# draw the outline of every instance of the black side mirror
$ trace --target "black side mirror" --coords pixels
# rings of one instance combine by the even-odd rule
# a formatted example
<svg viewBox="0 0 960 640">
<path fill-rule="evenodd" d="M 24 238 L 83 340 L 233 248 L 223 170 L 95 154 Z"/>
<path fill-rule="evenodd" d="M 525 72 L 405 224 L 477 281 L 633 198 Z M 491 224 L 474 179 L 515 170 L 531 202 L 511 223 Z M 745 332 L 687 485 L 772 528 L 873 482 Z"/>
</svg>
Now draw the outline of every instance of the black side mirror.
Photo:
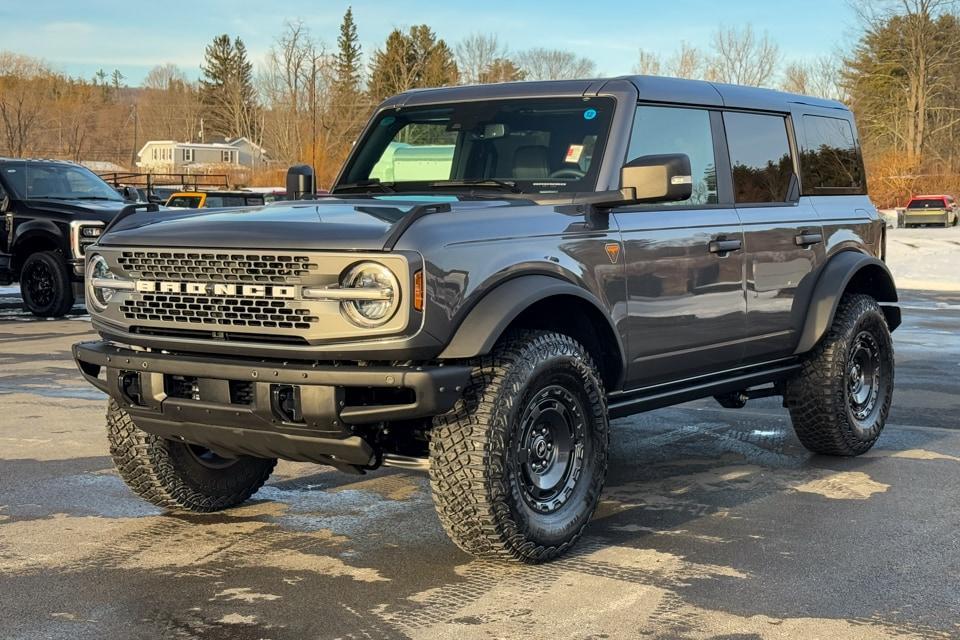
<svg viewBox="0 0 960 640">
<path fill-rule="evenodd" d="M 120 194 L 126 201 L 136 203 L 140 201 L 140 196 L 138 191 L 135 187 L 129 186 L 124 186 L 119 189 Z"/>
<path fill-rule="evenodd" d="M 633 191 L 633 200 L 639 203 L 672 202 L 688 200 L 692 195 L 693 180 L 689 156 L 685 154 L 647 155 L 633 160 L 623 166 L 621 174 L 621 185 L 624 190 Z"/>
</svg>

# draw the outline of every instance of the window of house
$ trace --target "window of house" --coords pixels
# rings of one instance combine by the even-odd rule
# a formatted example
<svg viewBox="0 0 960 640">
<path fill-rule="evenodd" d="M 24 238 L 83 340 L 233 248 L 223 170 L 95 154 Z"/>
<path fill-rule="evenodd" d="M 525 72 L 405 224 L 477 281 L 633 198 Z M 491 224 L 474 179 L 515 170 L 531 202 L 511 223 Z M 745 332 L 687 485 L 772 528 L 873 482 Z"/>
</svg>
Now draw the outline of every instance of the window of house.
<svg viewBox="0 0 960 640">
<path fill-rule="evenodd" d="M 157 148 L 153 148 L 152 151 L 152 158 L 154 161 L 158 160 L 158 150 Z"/>
<path fill-rule="evenodd" d="M 194 149 L 190 148 L 184 148 L 183 151 L 183 162 L 194 162 Z"/>
<path fill-rule="evenodd" d="M 233 162 L 232 161 L 232 156 L 233 152 L 228 150 L 226 150 L 221 152 L 222 158 L 222 162 L 227 163 Z"/>
<path fill-rule="evenodd" d="M 648 155 L 685 154 L 690 158 L 693 180 L 692 197 L 685 201 L 669 203 L 675 205 L 690 205 L 713 204 L 718 201 L 716 164 L 709 112 L 705 110 L 667 107 L 640 106 L 636 110 L 628 154 L 628 162 Z"/>
<path fill-rule="evenodd" d="M 786 202 L 793 170 L 793 166 L 787 133 L 785 118 L 779 116 L 728 112 L 723 115 L 733 176 L 735 202 L 739 204 L 770 203 Z"/>
<path fill-rule="evenodd" d="M 802 119 L 803 127 L 800 162 L 804 193 L 810 195 L 828 193 L 847 193 L 860 194 L 864 193 L 864 172 L 862 158 L 856 142 L 851 124 L 848 120 L 821 116 L 804 115 Z"/>
</svg>

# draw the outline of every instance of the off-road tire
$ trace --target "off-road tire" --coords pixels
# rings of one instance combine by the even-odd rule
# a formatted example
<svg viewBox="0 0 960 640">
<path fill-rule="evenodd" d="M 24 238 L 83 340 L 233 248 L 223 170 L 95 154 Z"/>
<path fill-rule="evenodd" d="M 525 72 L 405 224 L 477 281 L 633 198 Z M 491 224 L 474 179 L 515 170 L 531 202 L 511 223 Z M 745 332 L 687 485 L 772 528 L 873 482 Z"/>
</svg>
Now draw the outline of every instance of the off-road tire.
<svg viewBox="0 0 960 640">
<path fill-rule="evenodd" d="M 866 294 L 844 296 L 839 305 L 833 323 L 828 332 L 812 351 L 803 358 L 801 373 L 786 383 L 785 404 L 789 410 L 795 431 L 801 443 L 813 453 L 838 456 L 855 456 L 867 452 L 878 439 L 888 417 L 892 398 L 894 377 L 894 355 L 891 335 L 883 313 L 874 299 Z M 857 417 L 855 386 L 851 359 L 860 349 L 861 338 L 873 345 L 876 352 L 877 396 L 870 410 L 865 416 Z M 867 405 L 859 408 L 865 412 Z"/>
<path fill-rule="evenodd" d="M 66 315 L 74 305 L 75 299 L 71 280 L 67 265 L 59 252 L 53 251 L 46 251 L 32 254 L 27 257 L 20 272 L 21 294 L 24 302 L 24 307 L 34 315 L 41 317 L 60 317 Z M 38 300 L 32 292 L 28 282 L 33 272 L 42 269 L 51 282 L 50 300 Z"/>
<path fill-rule="evenodd" d="M 519 331 L 504 336 L 490 355 L 473 362 L 473 377 L 453 411 L 435 419 L 430 442 L 430 475 L 434 502 L 442 524 L 451 539 L 464 551 L 481 558 L 496 558 L 532 563 L 545 562 L 562 554 L 576 543 L 597 506 L 606 476 L 609 440 L 607 408 L 604 386 L 588 352 L 577 341 L 565 335 L 542 331 Z M 571 416 L 583 443 L 580 458 L 582 464 L 571 488 L 563 487 L 566 498 L 547 507 L 535 501 L 531 504 L 529 494 L 529 462 L 521 462 L 520 439 L 529 442 L 521 431 L 537 433 L 536 421 L 547 412 L 530 414 L 536 402 L 551 402 L 555 393 L 559 403 L 579 407 L 565 415 Z M 576 437 L 572 437 L 566 447 L 575 447 Z"/>
<path fill-rule="evenodd" d="M 201 464 L 191 452 L 187 444 L 169 440 L 144 432 L 137 427 L 127 412 L 120 408 L 114 400 L 108 402 L 107 423 L 110 452 L 119 475 L 132 491 L 149 502 L 164 509 L 200 512 L 214 512 L 242 504 L 263 486 L 276 464 L 276 459 L 240 457 L 224 468 L 213 468 Z"/>
</svg>

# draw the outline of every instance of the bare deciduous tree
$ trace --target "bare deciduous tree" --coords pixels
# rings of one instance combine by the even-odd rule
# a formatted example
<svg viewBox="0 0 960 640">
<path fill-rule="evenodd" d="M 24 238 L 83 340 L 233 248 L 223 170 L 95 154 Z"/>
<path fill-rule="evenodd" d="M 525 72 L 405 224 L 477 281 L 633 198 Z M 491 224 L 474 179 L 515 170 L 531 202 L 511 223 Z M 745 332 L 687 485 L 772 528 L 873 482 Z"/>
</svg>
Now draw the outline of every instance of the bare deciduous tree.
<svg viewBox="0 0 960 640">
<path fill-rule="evenodd" d="M 640 75 L 645 75 L 656 76 L 663 75 L 663 64 L 659 55 L 655 53 L 641 49 L 638 55 L 638 60 L 634 67 L 634 72 Z"/>
<path fill-rule="evenodd" d="M 199 124 L 203 107 L 197 85 L 188 81 L 185 73 L 174 64 L 164 64 L 152 68 L 145 77 L 137 102 L 139 113 L 140 126 L 154 138 L 190 141 L 197 139 L 199 132 Z"/>
<path fill-rule="evenodd" d="M 681 42 L 681 47 L 665 60 L 659 54 L 642 50 L 639 53 L 638 63 L 634 67 L 635 72 L 642 75 L 668 76 L 686 79 L 701 79 L 705 76 L 706 64 L 705 57 L 701 51 L 685 42 Z"/>
<path fill-rule="evenodd" d="M 793 61 L 784 68 L 781 87 L 784 91 L 834 100 L 844 101 L 846 97 L 842 81 L 842 72 L 839 59 L 829 56 L 822 56 L 809 61 Z"/>
<path fill-rule="evenodd" d="M 709 78 L 717 81 L 752 86 L 769 86 L 773 81 L 780 59 L 779 48 L 769 38 L 767 34 L 758 37 L 750 24 L 743 28 L 717 29 L 713 39 L 713 53 L 708 74 Z"/>
<path fill-rule="evenodd" d="M 860 102 L 868 112 L 881 116 L 876 122 L 901 143 L 910 158 L 921 159 L 931 136 L 942 131 L 951 130 L 960 122 L 960 108 L 942 99 L 955 90 L 957 77 L 953 67 L 960 56 L 960 37 L 944 37 L 943 16 L 953 17 L 957 6 L 956 0 L 859 0 L 853 4 L 866 31 L 860 48 L 851 61 L 853 91 L 864 99 Z M 869 104 L 880 95 L 878 88 L 892 89 L 900 97 L 895 103 L 885 105 Z"/>
<path fill-rule="evenodd" d="M 705 74 L 707 63 L 706 59 L 702 51 L 686 42 L 682 42 L 679 49 L 670 59 L 667 65 L 670 75 L 680 78 L 687 79 L 702 79 Z"/>
<path fill-rule="evenodd" d="M 585 78 L 595 75 L 596 71 L 596 63 L 588 58 L 578 56 L 570 51 L 535 48 L 520 53 L 517 57 L 517 61 L 527 80 L 551 80 Z"/>
<path fill-rule="evenodd" d="M 3 134 L 5 145 L 11 154 L 22 156 L 37 144 L 37 137 L 48 102 L 52 73 L 41 61 L 25 56 L 9 53 L 0 53 L 0 124 L 3 128 Z"/>
<path fill-rule="evenodd" d="M 484 77 L 495 63 L 499 60 L 508 58 L 508 49 L 500 43 L 496 35 L 477 33 L 469 36 L 460 41 L 455 47 L 454 51 L 461 82 L 465 84 L 475 84 L 482 83 Z"/>
</svg>

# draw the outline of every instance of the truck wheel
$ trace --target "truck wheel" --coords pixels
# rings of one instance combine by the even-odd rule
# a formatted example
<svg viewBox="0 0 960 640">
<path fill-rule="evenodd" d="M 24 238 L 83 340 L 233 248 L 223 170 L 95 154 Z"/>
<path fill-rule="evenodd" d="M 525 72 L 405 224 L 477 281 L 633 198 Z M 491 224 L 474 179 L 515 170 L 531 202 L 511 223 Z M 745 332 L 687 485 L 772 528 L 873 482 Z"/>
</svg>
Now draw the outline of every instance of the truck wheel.
<svg viewBox="0 0 960 640">
<path fill-rule="evenodd" d="M 885 318 L 876 301 L 870 296 L 860 294 L 844 297 L 841 301 L 829 332 L 804 359 L 802 372 L 786 384 L 785 403 L 789 410 L 795 431 L 802 444 L 813 453 L 841 456 L 855 456 L 867 452 L 878 439 L 889 413 L 894 383 L 894 356 L 892 340 Z"/>
<path fill-rule="evenodd" d="M 54 251 L 33 253 L 27 258 L 21 270 L 20 279 L 21 293 L 26 309 L 35 315 L 43 317 L 59 317 L 65 315 L 73 307 L 75 299 L 67 266 L 59 253 Z"/>
<path fill-rule="evenodd" d="M 145 432 L 136 427 L 128 413 L 120 408 L 115 401 L 109 400 L 107 422 L 110 452 L 119 475 L 133 492 L 158 507 L 210 513 L 242 504 L 265 483 L 276 464 L 276 460 L 245 457 L 223 458 L 202 447 L 164 439 Z"/>
<path fill-rule="evenodd" d="M 510 334 L 499 342 L 492 354 L 476 362 L 472 380 L 454 411 L 435 419 L 430 444 L 432 493 L 439 518 L 450 538 L 463 550 L 478 557 L 510 559 L 530 563 L 544 562 L 562 554 L 576 542 L 597 506 L 606 475 L 609 439 L 606 400 L 603 384 L 587 351 L 576 341 L 562 334 L 540 331 L 525 331 Z"/>
</svg>

